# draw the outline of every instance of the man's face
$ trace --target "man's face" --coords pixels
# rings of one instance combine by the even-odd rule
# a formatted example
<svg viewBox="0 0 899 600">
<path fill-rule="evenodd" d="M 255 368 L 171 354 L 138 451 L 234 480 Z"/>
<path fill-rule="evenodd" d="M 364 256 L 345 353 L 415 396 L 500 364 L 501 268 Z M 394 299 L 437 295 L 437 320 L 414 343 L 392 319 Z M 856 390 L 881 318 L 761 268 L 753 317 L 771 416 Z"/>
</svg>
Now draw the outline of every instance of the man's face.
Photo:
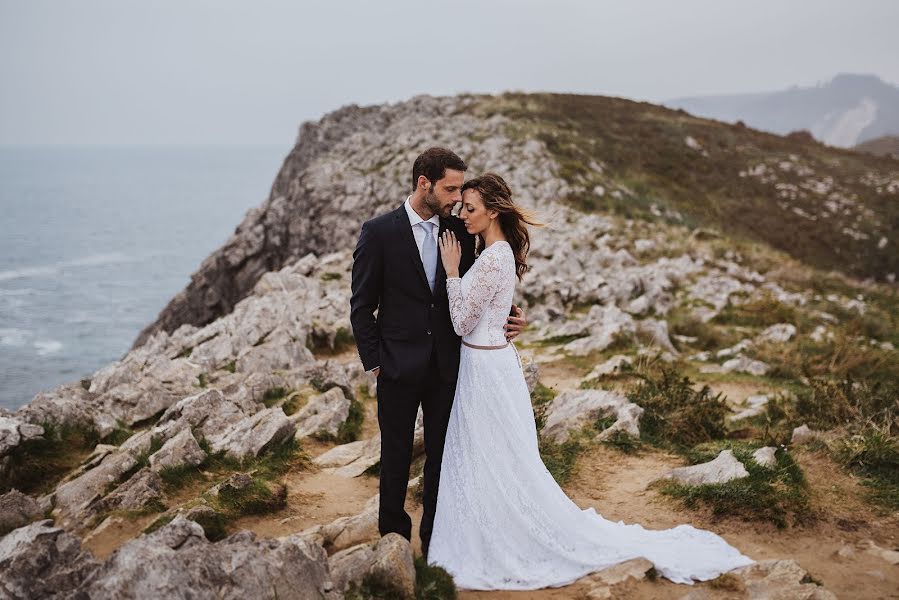
<svg viewBox="0 0 899 600">
<path fill-rule="evenodd" d="M 424 201 L 425 204 L 433 213 L 445 218 L 449 217 L 453 208 L 456 203 L 461 202 L 461 187 L 464 181 L 464 174 L 461 170 L 445 169 L 444 177 L 433 184 L 428 191 Z"/>
</svg>

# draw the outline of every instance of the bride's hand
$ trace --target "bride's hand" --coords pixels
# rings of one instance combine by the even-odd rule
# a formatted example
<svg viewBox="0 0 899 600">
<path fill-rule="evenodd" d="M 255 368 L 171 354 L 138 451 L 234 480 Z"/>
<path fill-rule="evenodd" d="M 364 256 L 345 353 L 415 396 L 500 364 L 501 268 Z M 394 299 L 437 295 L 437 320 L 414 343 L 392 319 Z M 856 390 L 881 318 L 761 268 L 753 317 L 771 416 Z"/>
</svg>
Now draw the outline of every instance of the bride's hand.
<svg viewBox="0 0 899 600">
<path fill-rule="evenodd" d="M 456 238 L 453 232 L 446 230 L 438 239 L 438 243 L 445 271 L 448 278 L 459 277 L 459 267 L 461 259 L 461 244 Z"/>
</svg>

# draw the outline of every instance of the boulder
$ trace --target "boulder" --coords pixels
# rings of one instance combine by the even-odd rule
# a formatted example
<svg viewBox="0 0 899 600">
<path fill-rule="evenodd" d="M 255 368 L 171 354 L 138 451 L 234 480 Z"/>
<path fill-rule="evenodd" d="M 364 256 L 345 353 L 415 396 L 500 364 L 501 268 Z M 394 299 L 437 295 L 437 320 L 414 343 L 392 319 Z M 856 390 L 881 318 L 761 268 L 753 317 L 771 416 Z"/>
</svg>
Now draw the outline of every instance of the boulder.
<svg viewBox="0 0 899 600">
<path fill-rule="evenodd" d="M 767 468 L 773 468 L 777 466 L 776 455 L 776 447 L 761 447 L 755 451 L 752 456 L 755 461 L 760 465 Z"/>
<path fill-rule="evenodd" d="M 176 467 L 185 465 L 198 466 L 206 459 L 207 455 L 202 449 L 192 433 L 190 427 L 185 427 L 177 434 L 165 442 L 162 447 L 149 457 L 150 468 L 157 473 L 167 467 Z"/>
<path fill-rule="evenodd" d="M 729 420 L 733 422 L 759 415 L 764 412 L 769 399 L 767 395 L 752 395 L 747 397 L 744 402 L 745 407 L 735 414 L 728 417 Z"/>
<path fill-rule="evenodd" d="M 306 405 L 288 418 L 296 424 L 295 438 L 300 439 L 321 432 L 334 436 L 338 434 L 340 427 L 348 418 L 351 402 L 340 387 L 334 387 L 323 394 L 310 398 Z"/>
<path fill-rule="evenodd" d="M 780 323 L 769 326 L 756 337 L 756 341 L 762 341 L 776 343 L 785 343 L 794 337 L 797 331 L 795 325 L 787 323 Z"/>
<path fill-rule="evenodd" d="M 324 550 L 295 534 L 277 539 L 259 538 L 251 531 L 240 531 L 216 543 L 209 543 L 200 524 L 178 515 L 172 521 L 153 533 L 130 540 L 114 552 L 100 568 L 93 572 L 82 588 L 89 598 L 101 600 L 151 598 L 214 598 L 241 600 L 251 597 L 272 597 L 295 600 L 320 599 L 336 600 L 342 596 L 333 593 Z"/>
<path fill-rule="evenodd" d="M 567 440 L 571 431 L 579 429 L 603 416 L 615 416 L 616 420 L 614 424 L 602 432 L 601 438 L 607 437 L 617 431 L 623 431 L 632 436 L 639 437 L 639 420 L 643 412 L 642 408 L 628 401 L 626 397 L 618 393 L 602 390 L 587 390 L 565 391 L 554 398 L 547 410 L 545 424 L 541 434 L 560 443 Z"/>
<path fill-rule="evenodd" d="M 53 525 L 51 520 L 42 520 L 14 530 L 0 539 L 0 594 L 5 598 L 40 598 L 79 599 L 87 597 L 77 592 L 82 584 L 100 565 L 89 552 L 82 549 L 80 539 Z"/>
<path fill-rule="evenodd" d="M 735 458 L 731 450 L 727 449 L 720 452 L 716 458 L 709 462 L 685 467 L 676 468 L 661 476 L 660 479 L 670 479 L 686 485 L 699 485 L 723 483 L 733 480 L 748 477 L 749 473 L 741 462 Z"/>
<path fill-rule="evenodd" d="M 23 526 L 34 520 L 41 515 L 43 511 L 40 503 L 32 497 L 14 489 L 0 496 L 0 536 L 12 530 Z"/>
<path fill-rule="evenodd" d="M 158 473 L 149 468 L 145 467 L 132 476 L 128 480 L 95 504 L 90 507 L 90 512 L 97 513 L 113 510 L 138 510 L 150 507 L 158 507 L 166 502 L 162 481 Z"/>
<path fill-rule="evenodd" d="M 374 495 L 366 504 L 362 512 L 356 515 L 339 518 L 327 524 L 317 525 L 302 532 L 304 538 L 324 547 L 330 554 L 365 542 L 369 542 L 379 537 L 378 519 L 379 495 Z"/>
<path fill-rule="evenodd" d="M 398 534 L 390 533 L 383 537 L 375 544 L 363 544 L 338 552 L 329 558 L 329 566 L 335 589 L 342 592 L 347 591 L 353 584 L 360 585 L 366 580 L 386 589 L 391 589 L 394 597 L 409 600 L 415 598 L 415 571 L 411 546 L 407 540 Z"/>
<path fill-rule="evenodd" d="M 601 364 L 597 366 L 583 379 L 587 381 L 616 375 L 626 368 L 632 366 L 631 360 L 628 356 L 617 354 Z"/>
<path fill-rule="evenodd" d="M 793 560 L 781 559 L 768 559 L 729 572 L 743 581 L 746 588 L 746 597 L 750 600 L 782 599 L 799 600 L 836 600 L 836 596 L 825 588 L 809 581 L 809 573 Z"/>
</svg>

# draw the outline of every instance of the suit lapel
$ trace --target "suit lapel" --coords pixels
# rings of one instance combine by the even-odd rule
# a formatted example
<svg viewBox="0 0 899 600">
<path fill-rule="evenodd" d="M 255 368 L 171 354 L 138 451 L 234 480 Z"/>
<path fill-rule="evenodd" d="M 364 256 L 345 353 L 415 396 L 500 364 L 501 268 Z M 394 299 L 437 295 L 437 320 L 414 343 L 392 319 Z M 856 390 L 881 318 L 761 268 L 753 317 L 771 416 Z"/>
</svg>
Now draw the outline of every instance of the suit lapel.
<svg viewBox="0 0 899 600">
<path fill-rule="evenodd" d="M 395 213 L 396 216 L 395 221 L 397 232 L 402 240 L 407 252 L 409 255 L 428 293 L 430 293 L 430 289 L 419 252 L 404 205 L 401 205 Z"/>
<path fill-rule="evenodd" d="M 442 259 L 439 252 L 439 245 L 438 248 L 438 255 L 437 268 L 435 278 L 435 294 L 442 290 L 445 294 L 446 284 L 446 274 Z M 446 230 L 450 229 L 448 220 L 443 218 L 439 218 L 440 223 L 438 232 L 438 236 L 441 236 Z"/>
</svg>

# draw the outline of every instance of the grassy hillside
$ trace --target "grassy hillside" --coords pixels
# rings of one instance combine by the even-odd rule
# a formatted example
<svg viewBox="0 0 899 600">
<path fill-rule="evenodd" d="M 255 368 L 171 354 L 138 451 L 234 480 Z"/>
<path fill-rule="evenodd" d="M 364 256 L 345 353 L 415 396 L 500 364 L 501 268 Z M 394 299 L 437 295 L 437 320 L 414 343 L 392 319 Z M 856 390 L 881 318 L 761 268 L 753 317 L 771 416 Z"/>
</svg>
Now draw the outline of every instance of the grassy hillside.
<svg viewBox="0 0 899 600">
<path fill-rule="evenodd" d="M 854 149 L 858 151 L 883 156 L 891 156 L 899 160 L 899 136 L 885 136 L 867 141 L 857 145 Z"/>
<path fill-rule="evenodd" d="M 899 271 L 899 243 L 894 237 L 899 228 L 899 165 L 892 159 L 828 147 L 812 141 L 768 134 L 744 127 L 694 117 L 682 111 L 610 97 L 549 94 L 509 94 L 484 98 L 471 109 L 484 116 L 499 114 L 509 117 L 512 133 L 522 139 L 541 139 L 560 164 L 560 174 L 573 188 L 564 200 L 582 209 L 610 211 L 635 217 L 660 217 L 690 225 L 716 228 L 733 237 L 763 241 L 814 266 L 882 280 Z"/>
</svg>

